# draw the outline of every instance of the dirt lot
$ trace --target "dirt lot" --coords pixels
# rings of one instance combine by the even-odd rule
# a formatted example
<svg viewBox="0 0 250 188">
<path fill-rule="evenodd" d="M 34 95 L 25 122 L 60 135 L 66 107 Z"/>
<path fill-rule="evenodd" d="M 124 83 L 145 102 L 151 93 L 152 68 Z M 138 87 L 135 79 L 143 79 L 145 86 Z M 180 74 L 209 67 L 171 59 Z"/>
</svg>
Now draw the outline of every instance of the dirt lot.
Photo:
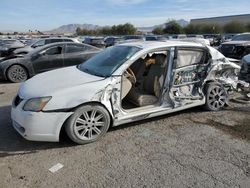
<svg viewBox="0 0 250 188">
<path fill-rule="evenodd" d="M 65 135 L 60 143 L 47 143 L 26 141 L 14 131 L 11 125 L 10 114 L 10 107 L 11 101 L 15 94 L 19 84 L 0 83 L 0 187 L 28 187 L 32 188 L 37 187 L 249 187 L 250 183 L 250 104 L 245 105 L 233 103 L 224 111 L 216 112 L 206 112 L 201 108 L 195 108 L 165 116 L 118 127 L 111 129 L 101 141 L 86 145 L 78 146 L 73 144 Z M 55 173 L 51 173 L 48 169 L 59 162 L 65 166 Z"/>
</svg>

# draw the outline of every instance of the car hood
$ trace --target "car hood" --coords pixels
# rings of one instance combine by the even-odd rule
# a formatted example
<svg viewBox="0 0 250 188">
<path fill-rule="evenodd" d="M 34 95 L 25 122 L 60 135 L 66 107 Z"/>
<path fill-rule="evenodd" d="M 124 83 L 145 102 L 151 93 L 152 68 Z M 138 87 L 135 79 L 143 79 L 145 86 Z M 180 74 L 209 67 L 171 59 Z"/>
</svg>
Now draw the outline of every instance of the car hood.
<svg viewBox="0 0 250 188">
<path fill-rule="evenodd" d="M 9 57 L 5 57 L 0 60 L 0 64 L 7 64 L 5 65 L 9 64 L 8 65 L 22 62 L 27 59 L 22 56 L 7 56 Z"/>
<path fill-rule="evenodd" d="M 21 48 L 25 46 L 24 44 L 20 43 L 15 43 L 11 44 L 6 44 L 1 47 L 5 48 Z"/>
<path fill-rule="evenodd" d="M 237 44 L 244 45 L 249 45 L 250 43 L 250 41 L 231 41 L 223 43 L 224 44 L 239 45 Z"/>
<path fill-rule="evenodd" d="M 24 59 L 26 58 L 22 55 L 9 55 L 11 56 L 4 57 L 0 59 L 0 63 L 5 62 L 9 61 L 7 62 L 12 63 L 20 62 L 20 59 Z"/>
<path fill-rule="evenodd" d="M 15 50 L 14 53 L 27 52 L 29 52 L 33 50 L 34 49 L 29 46 L 26 46 Z"/>
<path fill-rule="evenodd" d="M 50 96 L 54 93 L 57 93 L 63 90 L 65 90 L 69 88 L 74 88 L 72 87 L 90 83 L 91 83 L 99 81 L 106 79 L 105 78 L 92 75 L 89 74 L 81 71 L 75 66 L 72 67 L 68 67 L 46 72 L 41 74 L 39 74 L 28 80 L 21 85 L 18 92 L 19 96 L 24 99 L 36 98 L 37 97 Z"/>
</svg>

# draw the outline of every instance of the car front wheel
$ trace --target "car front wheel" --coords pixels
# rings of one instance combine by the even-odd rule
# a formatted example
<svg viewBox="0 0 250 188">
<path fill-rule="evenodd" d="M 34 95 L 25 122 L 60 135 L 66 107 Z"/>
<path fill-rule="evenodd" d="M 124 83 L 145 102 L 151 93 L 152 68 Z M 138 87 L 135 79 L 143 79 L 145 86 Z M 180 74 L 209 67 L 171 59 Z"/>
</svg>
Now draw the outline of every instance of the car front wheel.
<svg viewBox="0 0 250 188">
<path fill-rule="evenodd" d="M 21 82 L 23 82 L 28 79 L 28 74 L 25 68 L 19 65 L 12 65 L 12 66 L 8 68 L 6 75 L 7 75 L 7 79 L 12 82 L 16 83 Z"/>
<path fill-rule="evenodd" d="M 106 109 L 103 107 L 99 105 L 94 104 L 92 105 L 86 105 L 78 108 L 71 117 L 67 120 L 65 129 L 67 134 L 71 140 L 79 144 L 85 144 L 96 141 L 97 140 L 101 138 L 107 131 L 109 127 L 110 123 L 110 116 Z"/>
<path fill-rule="evenodd" d="M 222 85 L 217 83 L 208 83 L 206 87 L 206 101 L 205 108 L 210 111 L 218 111 L 222 109 L 226 106 L 228 98 L 227 92 L 226 91 Z"/>
</svg>

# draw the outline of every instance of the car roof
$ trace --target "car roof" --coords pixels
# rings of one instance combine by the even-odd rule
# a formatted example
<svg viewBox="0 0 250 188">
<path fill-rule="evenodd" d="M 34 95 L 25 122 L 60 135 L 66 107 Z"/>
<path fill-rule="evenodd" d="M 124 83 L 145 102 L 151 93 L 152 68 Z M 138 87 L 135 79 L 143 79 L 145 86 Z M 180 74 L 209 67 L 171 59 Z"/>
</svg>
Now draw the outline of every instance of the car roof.
<svg viewBox="0 0 250 188">
<path fill-rule="evenodd" d="M 243 33 L 239 33 L 242 34 L 250 34 L 250 32 L 245 32 Z"/>
<path fill-rule="evenodd" d="M 53 39 L 71 39 L 73 38 L 63 37 L 48 37 L 44 38 L 38 38 L 38 40 L 42 40 Z"/>
<path fill-rule="evenodd" d="M 118 45 L 125 46 L 133 46 L 141 48 L 147 50 L 158 48 L 170 47 L 177 46 L 186 46 L 197 47 L 201 47 L 205 46 L 201 44 L 200 43 L 179 41 L 168 41 L 164 42 L 158 41 L 139 41 L 137 42 L 124 43 Z"/>
<path fill-rule="evenodd" d="M 91 37 L 87 37 L 84 39 L 104 39 L 104 37 L 94 36 L 89 36 Z"/>
</svg>

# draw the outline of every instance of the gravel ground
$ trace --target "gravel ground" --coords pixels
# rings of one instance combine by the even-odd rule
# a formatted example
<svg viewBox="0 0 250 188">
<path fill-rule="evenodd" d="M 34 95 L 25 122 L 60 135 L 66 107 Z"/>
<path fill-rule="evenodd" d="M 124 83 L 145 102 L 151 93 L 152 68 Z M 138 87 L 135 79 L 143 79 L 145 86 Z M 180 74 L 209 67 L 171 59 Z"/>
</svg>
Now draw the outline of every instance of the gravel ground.
<svg viewBox="0 0 250 188">
<path fill-rule="evenodd" d="M 206 112 L 200 107 L 160 117 L 112 128 L 100 141 L 86 145 L 79 146 L 74 144 L 63 134 L 61 143 L 48 143 L 27 141 L 17 134 L 11 126 L 10 115 L 10 104 L 18 88 L 19 84 L 0 83 L 0 188 L 15 187 L 19 188 L 26 187 L 120 187 L 249 187 L 250 183 L 250 104 L 243 104 L 231 103 L 224 111 L 216 112 Z M 64 164 L 63 168 L 52 174 L 48 169 L 58 163 Z"/>
</svg>

